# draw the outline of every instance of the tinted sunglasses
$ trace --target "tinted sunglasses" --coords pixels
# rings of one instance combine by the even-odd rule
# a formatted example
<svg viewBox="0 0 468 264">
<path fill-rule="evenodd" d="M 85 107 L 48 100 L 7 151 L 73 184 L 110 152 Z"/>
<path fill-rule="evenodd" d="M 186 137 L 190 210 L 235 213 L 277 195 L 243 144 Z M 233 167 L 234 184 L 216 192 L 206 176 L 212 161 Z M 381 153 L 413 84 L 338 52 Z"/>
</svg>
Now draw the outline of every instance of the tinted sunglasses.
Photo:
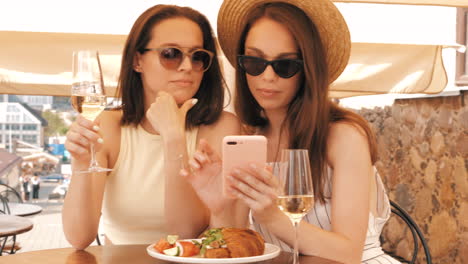
<svg viewBox="0 0 468 264">
<path fill-rule="evenodd" d="M 196 71 L 206 71 L 210 67 L 213 57 L 213 53 L 210 51 L 202 49 L 195 49 L 187 52 L 183 51 L 181 47 L 161 47 L 159 48 L 146 48 L 139 50 L 142 54 L 148 51 L 155 51 L 159 52 L 159 56 L 160 62 L 165 68 L 170 70 L 174 70 L 178 69 L 182 62 L 185 56 L 189 57 L 191 61 L 193 70 Z"/>
<path fill-rule="evenodd" d="M 299 59 L 280 59 L 269 61 L 259 57 L 242 55 L 238 55 L 238 61 L 240 68 L 250 75 L 257 76 L 263 73 L 268 65 L 272 66 L 275 73 L 282 78 L 290 78 L 299 72 L 303 67 L 303 61 Z"/>
</svg>

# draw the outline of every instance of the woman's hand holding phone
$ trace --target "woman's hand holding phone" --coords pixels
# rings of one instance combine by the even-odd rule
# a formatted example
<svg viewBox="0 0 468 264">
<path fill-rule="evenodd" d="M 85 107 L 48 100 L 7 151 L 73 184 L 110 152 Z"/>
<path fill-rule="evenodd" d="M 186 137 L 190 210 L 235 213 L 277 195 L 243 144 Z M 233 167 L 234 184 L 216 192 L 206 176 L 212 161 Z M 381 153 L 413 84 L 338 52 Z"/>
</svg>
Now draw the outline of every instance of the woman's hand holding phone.
<svg viewBox="0 0 468 264">
<path fill-rule="evenodd" d="M 192 186 L 200 198 L 213 214 L 218 214 L 225 208 L 225 204 L 230 200 L 225 198 L 220 190 L 222 189 L 222 180 L 221 175 L 222 162 L 220 157 L 208 143 L 205 139 L 201 139 L 197 149 L 192 158 L 189 159 L 189 168 L 182 169 L 180 173 Z"/>
<path fill-rule="evenodd" d="M 236 200 L 240 201 L 252 210 L 255 216 L 259 218 L 268 218 L 274 210 L 278 209 L 276 205 L 278 182 L 276 178 L 271 172 L 271 168 L 265 167 L 266 161 L 266 139 L 252 136 L 229 136 L 223 142 L 223 161 L 220 157 L 204 139 L 200 140 L 199 145 L 193 157 L 189 159 L 189 168 L 182 169 L 180 173 L 192 186 L 200 198 L 210 210 L 213 215 L 221 214 Z M 239 145 L 233 143 L 239 143 Z"/>
<path fill-rule="evenodd" d="M 272 173 L 271 168 L 266 168 L 267 144 L 267 139 L 263 136 L 227 136 L 223 142 L 223 176 L 224 182 L 223 186 L 225 194 L 241 201 L 252 210 L 254 214 L 259 218 L 268 218 L 271 214 L 278 210 L 276 203 L 277 196 L 278 180 Z"/>
<path fill-rule="evenodd" d="M 277 213 L 281 213 L 278 208 L 276 203 L 278 192 L 277 193 L 279 184 L 278 179 L 274 176 L 270 167 L 264 167 L 250 166 L 235 170 L 227 177 L 228 193 L 244 203 L 251 209 L 254 216 L 257 221 L 264 222 L 275 219 L 271 216 Z"/>
</svg>

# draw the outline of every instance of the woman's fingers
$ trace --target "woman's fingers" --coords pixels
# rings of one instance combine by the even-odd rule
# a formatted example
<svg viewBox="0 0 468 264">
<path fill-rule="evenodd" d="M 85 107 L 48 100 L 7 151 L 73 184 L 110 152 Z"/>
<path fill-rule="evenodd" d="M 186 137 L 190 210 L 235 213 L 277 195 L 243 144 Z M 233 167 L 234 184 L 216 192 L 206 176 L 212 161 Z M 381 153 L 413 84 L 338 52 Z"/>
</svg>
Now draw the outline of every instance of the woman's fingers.
<svg viewBox="0 0 468 264">
<path fill-rule="evenodd" d="M 268 188 L 268 186 L 256 176 L 251 174 L 250 171 L 246 171 L 241 169 L 234 169 L 231 175 L 236 178 L 239 183 L 243 183 L 248 185 L 250 188 L 255 190 L 256 191 L 260 191 L 264 190 Z"/>
<path fill-rule="evenodd" d="M 190 167 L 195 170 L 200 170 L 205 165 L 220 161 L 220 159 L 218 155 L 217 155 L 209 144 L 205 139 L 201 139 L 197 148 L 193 156 L 188 162 Z"/>
<path fill-rule="evenodd" d="M 202 168 L 201 167 L 200 163 L 196 160 L 192 158 L 192 159 L 189 160 L 188 163 L 190 167 L 194 170 L 198 170 Z"/>
<path fill-rule="evenodd" d="M 99 127 L 94 125 L 93 123 L 89 124 L 89 123 L 83 121 L 84 118 L 80 121 L 79 122 L 77 118 L 77 125 L 72 125 L 72 126 L 71 130 L 79 134 L 83 137 L 84 137 L 88 140 L 93 143 L 103 143 L 97 141 L 102 141 L 102 139 L 100 140 L 100 136 L 97 132 L 98 129 L 99 131 Z M 86 120 L 84 121 L 88 121 L 90 120 Z"/>
<path fill-rule="evenodd" d="M 211 162 L 219 162 L 221 161 L 221 157 L 217 154 L 211 146 L 206 139 L 200 139 L 198 147 L 199 151 L 200 151 L 206 155 Z"/>
<path fill-rule="evenodd" d="M 258 197 L 252 197 L 246 194 L 238 189 L 234 187 L 228 187 L 228 193 L 229 191 L 232 195 L 238 199 L 242 200 L 245 204 L 255 212 L 259 212 L 264 210 L 272 206 L 275 200 L 266 199 L 265 197 L 261 198 L 257 196 Z"/>
<path fill-rule="evenodd" d="M 84 127 L 92 131 L 95 124 L 91 121 L 85 118 L 84 118 L 81 114 L 77 116 L 76 123 L 83 127 Z"/>
<path fill-rule="evenodd" d="M 193 160 L 194 158 L 202 167 L 205 164 L 210 163 L 210 159 L 207 155 L 202 152 L 198 151 L 196 151 L 193 156 Z"/>
<path fill-rule="evenodd" d="M 71 126 L 67 134 L 67 139 L 65 145 L 68 151 L 76 158 L 80 159 L 85 158 L 89 158 L 88 154 L 89 154 L 90 145 L 94 144 L 96 152 L 102 147 L 103 140 L 97 132 L 99 130 L 99 126 L 95 123 L 91 122 L 80 115 L 78 115 L 77 119 Z"/>
<path fill-rule="evenodd" d="M 67 135 L 67 139 L 75 144 L 82 146 L 80 147 L 88 148 L 90 144 L 88 139 L 82 136 L 78 133 L 74 131 L 69 131 L 69 133 Z"/>
<path fill-rule="evenodd" d="M 250 171 L 239 169 L 235 169 L 228 178 L 228 182 L 230 186 L 227 191 L 235 190 L 231 193 L 245 201 L 253 210 L 262 210 L 270 206 L 275 203 L 276 197 L 276 193 L 274 185 L 269 181 L 266 182 L 260 179 L 258 175 L 254 175 L 250 173 Z"/>
<path fill-rule="evenodd" d="M 75 144 L 74 142 L 67 140 L 65 143 L 65 147 L 73 156 L 80 155 L 88 154 L 88 148 L 86 148 L 78 144 Z"/>
</svg>

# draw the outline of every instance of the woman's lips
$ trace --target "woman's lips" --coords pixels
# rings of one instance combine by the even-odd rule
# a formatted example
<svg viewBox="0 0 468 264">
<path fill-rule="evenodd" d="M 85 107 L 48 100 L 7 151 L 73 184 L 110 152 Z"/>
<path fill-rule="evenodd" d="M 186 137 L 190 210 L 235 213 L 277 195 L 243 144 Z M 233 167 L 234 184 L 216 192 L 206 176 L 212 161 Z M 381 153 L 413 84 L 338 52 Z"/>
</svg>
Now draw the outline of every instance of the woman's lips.
<svg viewBox="0 0 468 264">
<path fill-rule="evenodd" d="M 172 83 L 176 84 L 176 85 L 185 87 L 190 86 L 193 84 L 193 81 L 189 80 L 174 80 L 176 81 L 172 81 Z"/>
<path fill-rule="evenodd" d="M 262 96 L 267 97 L 271 97 L 277 95 L 275 94 L 280 94 L 278 93 L 280 92 L 272 89 L 258 89 L 258 91 Z"/>
</svg>

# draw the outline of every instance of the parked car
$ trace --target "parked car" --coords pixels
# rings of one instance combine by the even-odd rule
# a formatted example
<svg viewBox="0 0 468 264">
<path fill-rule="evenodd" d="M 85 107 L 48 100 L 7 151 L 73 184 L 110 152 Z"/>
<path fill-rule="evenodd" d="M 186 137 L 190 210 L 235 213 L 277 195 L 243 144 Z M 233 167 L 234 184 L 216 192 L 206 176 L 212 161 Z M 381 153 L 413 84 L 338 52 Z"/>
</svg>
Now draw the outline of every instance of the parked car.
<svg viewBox="0 0 468 264">
<path fill-rule="evenodd" d="M 47 182 L 62 182 L 65 178 L 66 177 L 62 174 L 54 173 L 56 174 L 51 174 L 44 176 L 42 176 L 40 177 L 42 181 Z"/>
<path fill-rule="evenodd" d="M 61 184 L 57 186 L 56 186 L 50 194 L 49 192 L 48 198 L 49 200 L 56 199 L 61 199 L 65 198 L 65 196 L 68 190 L 68 184 Z"/>
</svg>

